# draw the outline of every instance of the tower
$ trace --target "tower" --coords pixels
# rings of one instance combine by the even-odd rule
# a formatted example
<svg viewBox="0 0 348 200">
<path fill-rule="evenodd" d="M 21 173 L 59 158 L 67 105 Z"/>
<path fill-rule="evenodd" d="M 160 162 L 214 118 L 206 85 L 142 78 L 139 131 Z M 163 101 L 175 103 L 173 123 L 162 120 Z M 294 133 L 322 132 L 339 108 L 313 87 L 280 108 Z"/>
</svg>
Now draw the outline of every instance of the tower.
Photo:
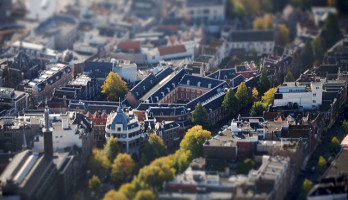
<svg viewBox="0 0 348 200">
<path fill-rule="evenodd" d="M 44 139 L 44 154 L 47 156 L 53 156 L 53 141 L 52 132 L 52 128 L 50 128 L 49 111 L 49 109 L 46 103 L 45 111 L 44 114 L 45 126 L 42 130 Z"/>
</svg>

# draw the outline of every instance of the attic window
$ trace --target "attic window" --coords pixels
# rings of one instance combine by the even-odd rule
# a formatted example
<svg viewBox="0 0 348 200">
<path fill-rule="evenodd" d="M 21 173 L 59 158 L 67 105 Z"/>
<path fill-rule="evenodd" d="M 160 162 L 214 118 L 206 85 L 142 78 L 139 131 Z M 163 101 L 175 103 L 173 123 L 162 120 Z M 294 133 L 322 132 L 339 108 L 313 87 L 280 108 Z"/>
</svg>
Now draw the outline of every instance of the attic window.
<svg viewBox="0 0 348 200">
<path fill-rule="evenodd" d="M 190 80 L 187 80 L 187 85 L 190 85 Z"/>
<path fill-rule="evenodd" d="M 153 82 L 151 79 L 150 81 L 151 85 Z"/>
<path fill-rule="evenodd" d="M 137 97 L 139 95 L 137 91 L 136 93 Z"/>
<path fill-rule="evenodd" d="M 165 93 L 163 92 L 161 92 L 161 93 L 164 98 Z"/>
<path fill-rule="evenodd" d="M 199 88 L 201 86 L 201 82 L 198 82 L 197 85 Z"/>
<path fill-rule="evenodd" d="M 146 90 L 145 86 L 143 86 L 143 89 Z"/>
<path fill-rule="evenodd" d="M 208 88 L 211 88 L 211 83 L 209 83 L 208 86 Z"/>
</svg>

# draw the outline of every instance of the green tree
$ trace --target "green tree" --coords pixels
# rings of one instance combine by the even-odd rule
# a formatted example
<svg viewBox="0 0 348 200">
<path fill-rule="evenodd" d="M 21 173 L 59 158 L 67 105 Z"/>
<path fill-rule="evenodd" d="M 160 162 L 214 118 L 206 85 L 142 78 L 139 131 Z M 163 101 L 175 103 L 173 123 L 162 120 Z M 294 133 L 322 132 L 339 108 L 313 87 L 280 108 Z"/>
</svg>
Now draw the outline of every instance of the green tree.
<svg viewBox="0 0 348 200">
<path fill-rule="evenodd" d="M 250 49 L 249 54 L 250 56 L 255 57 L 257 56 L 257 52 L 255 48 L 251 48 L 253 49 Z"/>
<path fill-rule="evenodd" d="M 92 154 L 90 157 L 88 161 L 88 168 L 92 170 L 92 172 L 100 176 L 103 176 L 106 171 L 108 171 L 111 165 L 110 161 L 109 160 L 104 151 L 103 151 L 99 149 L 95 148 L 92 150 Z"/>
<path fill-rule="evenodd" d="M 131 175 L 135 166 L 135 164 L 133 160 L 129 154 L 125 153 L 119 153 L 115 159 L 112 165 L 111 175 L 111 179 L 115 182 L 120 182 L 124 180 L 127 176 Z"/>
<path fill-rule="evenodd" d="M 101 93 L 106 94 L 107 96 L 107 100 L 110 101 L 118 101 L 120 97 L 121 98 L 122 98 L 127 94 L 128 90 L 127 85 L 126 87 L 126 82 L 122 80 L 120 76 L 116 73 L 112 72 L 110 72 L 107 77 L 104 83 L 101 87 L 102 89 Z"/>
<path fill-rule="evenodd" d="M 291 71 L 288 71 L 288 72 L 284 78 L 284 82 L 294 82 L 295 80 L 295 79 Z"/>
<path fill-rule="evenodd" d="M 225 110 L 228 113 L 232 116 L 236 115 L 238 110 L 238 100 L 233 90 L 234 89 L 229 89 L 226 94 L 222 103 L 222 106 Z"/>
<path fill-rule="evenodd" d="M 120 152 L 120 148 L 117 142 L 117 139 L 113 137 L 111 137 L 104 146 L 104 151 L 106 155 L 110 161 L 111 162 L 115 159 L 117 154 Z"/>
<path fill-rule="evenodd" d="M 247 88 L 244 82 L 243 82 L 238 86 L 236 94 L 236 99 L 237 97 L 239 105 L 241 108 L 245 108 L 248 104 L 249 97 L 248 94 Z"/>
<path fill-rule="evenodd" d="M 345 120 L 344 120 L 341 126 L 341 128 L 345 131 L 343 132 L 348 133 L 348 122 Z"/>
<path fill-rule="evenodd" d="M 338 139 L 336 138 L 338 137 L 333 137 L 330 144 L 330 150 L 334 152 L 338 151 L 340 147 L 340 143 Z"/>
<path fill-rule="evenodd" d="M 148 164 L 155 159 L 163 156 L 167 155 L 167 148 L 164 144 L 163 140 L 157 134 L 153 133 L 154 134 L 150 134 L 149 138 L 146 144 L 145 145 L 141 161 L 142 165 L 144 165 Z"/>
<path fill-rule="evenodd" d="M 184 151 L 188 151 L 188 150 L 192 153 L 192 157 L 195 158 L 196 158 L 203 155 L 203 143 L 207 140 L 211 139 L 211 132 L 203 129 L 202 126 L 199 126 L 197 125 L 188 130 L 185 135 L 180 144 L 180 150 Z"/>
<path fill-rule="evenodd" d="M 239 2 L 235 2 L 234 4 L 234 8 L 233 10 L 234 16 L 240 19 L 241 19 L 245 18 L 246 14 L 246 12 L 245 8 L 243 4 Z"/>
<path fill-rule="evenodd" d="M 270 81 L 267 75 L 267 69 L 264 67 L 261 72 L 260 78 L 259 81 L 259 91 L 262 95 L 263 94 L 270 88 Z"/>
<path fill-rule="evenodd" d="M 177 174 L 180 173 L 184 172 L 187 168 L 193 159 L 192 154 L 190 150 L 185 151 L 179 150 L 178 149 L 175 153 L 175 154 L 170 155 L 170 158 L 173 162 L 173 166 L 175 169 Z"/>
<path fill-rule="evenodd" d="M 250 115 L 254 117 L 257 116 L 262 116 L 264 111 L 266 111 L 266 107 L 265 106 L 261 101 L 256 101 L 258 102 L 254 102 L 254 103 L 251 110 Z"/>
<path fill-rule="evenodd" d="M 322 174 L 325 170 L 327 166 L 327 163 L 324 157 L 322 156 L 320 156 L 317 164 L 317 168 L 320 174 Z"/>
<path fill-rule="evenodd" d="M 339 27 L 338 20 L 337 16 L 334 14 L 329 14 L 322 27 L 322 29 L 320 37 L 323 38 L 322 43 L 323 43 L 323 47 L 324 49 L 328 49 L 332 46 L 342 38 L 342 34 Z"/>
<path fill-rule="evenodd" d="M 311 45 L 313 50 L 313 54 L 315 58 L 315 59 L 322 60 L 322 59 L 324 55 L 324 50 L 322 44 L 322 39 L 318 36 L 317 35 L 313 41 L 312 39 Z"/>
<path fill-rule="evenodd" d="M 306 178 L 303 183 L 302 186 L 302 190 L 305 194 L 309 194 L 308 193 L 311 189 L 313 185 L 312 181 L 310 181 L 310 180 Z"/>
<path fill-rule="evenodd" d="M 261 98 L 262 101 L 266 107 L 273 103 L 274 97 L 274 93 L 276 92 L 277 88 L 271 88 L 266 92 L 265 92 L 263 96 Z"/>
<path fill-rule="evenodd" d="M 249 158 L 247 160 L 246 158 L 243 162 L 237 163 L 236 168 L 236 173 L 239 174 L 248 174 L 250 170 L 254 168 L 255 166 L 255 162 Z"/>
<path fill-rule="evenodd" d="M 99 193 L 102 187 L 101 181 L 100 180 L 97 176 L 93 175 L 89 180 L 88 182 L 88 186 L 89 190 L 90 190 L 97 194 Z"/>
<path fill-rule="evenodd" d="M 261 9 L 266 12 L 272 12 L 273 6 L 273 4 L 271 0 L 261 0 Z"/>
<path fill-rule="evenodd" d="M 111 190 L 105 194 L 103 200 L 128 200 L 128 199 L 123 193 L 119 192 L 116 191 L 112 189 L 113 190 Z"/>
<path fill-rule="evenodd" d="M 201 102 L 198 102 L 198 103 L 195 107 L 194 111 L 192 112 L 191 119 L 192 124 L 197 125 L 202 125 L 204 127 L 208 127 L 209 125 L 209 120 L 208 122 L 209 115 L 207 111 L 203 106 Z"/>
<path fill-rule="evenodd" d="M 280 46 L 285 46 L 289 43 L 290 39 L 289 37 L 290 33 L 290 32 L 286 25 L 284 24 L 280 24 L 278 30 L 278 34 L 277 41 Z"/>
<path fill-rule="evenodd" d="M 304 65 L 308 68 L 308 66 L 310 66 L 310 68 L 314 60 L 313 50 L 311 45 L 309 41 L 307 40 L 304 47 L 301 52 L 301 59 Z"/>
<path fill-rule="evenodd" d="M 155 196 L 151 190 L 141 190 L 137 192 L 135 198 L 135 200 L 155 200 Z"/>
<path fill-rule="evenodd" d="M 251 95 L 250 101 L 251 103 L 255 102 L 259 100 L 259 93 L 256 87 L 254 87 L 252 91 L 252 97 Z"/>
</svg>

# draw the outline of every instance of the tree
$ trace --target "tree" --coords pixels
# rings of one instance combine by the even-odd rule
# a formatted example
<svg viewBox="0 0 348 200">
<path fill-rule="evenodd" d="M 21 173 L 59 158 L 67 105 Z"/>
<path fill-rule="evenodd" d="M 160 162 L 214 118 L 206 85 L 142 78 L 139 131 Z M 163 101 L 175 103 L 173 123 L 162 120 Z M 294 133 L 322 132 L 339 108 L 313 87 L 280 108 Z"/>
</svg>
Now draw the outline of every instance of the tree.
<svg viewBox="0 0 348 200">
<path fill-rule="evenodd" d="M 155 200 L 155 196 L 151 190 L 141 190 L 137 192 L 135 198 L 135 200 Z"/>
<path fill-rule="evenodd" d="M 277 40 L 279 45 L 281 46 L 285 46 L 289 43 L 290 39 L 289 38 L 290 32 L 286 25 L 284 24 L 280 24 L 278 30 L 278 36 Z"/>
<path fill-rule="evenodd" d="M 188 150 L 192 153 L 192 157 L 195 158 L 196 158 L 203 155 L 203 143 L 207 140 L 211 139 L 211 132 L 203 129 L 202 126 L 194 126 L 186 132 L 186 133 L 180 144 L 180 150 L 184 151 L 188 151 Z"/>
<path fill-rule="evenodd" d="M 129 154 L 125 153 L 119 153 L 115 159 L 112 165 L 111 175 L 111 179 L 115 182 L 119 182 L 123 181 L 126 177 L 132 174 L 135 164 L 133 160 Z"/>
<path fill-rule="evenodd" d="M 142 181 L 141 182 L 137 176 L 134 176 L 131 182 L 129 183 L 124 184 L 119 188 L 119 192 L 120 192 L 125 195 L 128 199 L 134 199 L 137 192 L 138 191 L 142 189 L 147 189 L 150 187 L 147 184 Z"/>
<path fill-rule="evenodd" d="M 240 63 L 240 59 L 236 56 L 234 55 L 232 58 L 232 62 L 233 64 L 232 65 L 234 66 L 239 64 Z"/>
<path fill-rule="evenodd" d="M 261 0 L 261 9 L 266 12 L 271 12 L 273 8 L 273 4 L 271 0 Z"/>
<path fill-rule="evenodd" d="M 237 97 L 239 105 L 241 108 L 245 108 L 248 104 L 249 97 L 248 94 L 247 88 L 244 82 L 243 82 L 238 86 L 236 94 L 236 99 Z"/>
<path fill-rule="evenodd" d="M 335 1 L 337 0 L 327 0 L 327 3 L 329 7 L 335 7 L 337 2 Z"/>
<path fill-rule="evenodd" d="M 329 14 L 322 27 L 322 31 L 320 37 L 323 38 L 323 47 L 324 49 L 328 49 L 332 46 L 338 41 L 342 38 L 342 34 L 339 27 L 337 16 L 334 14 Z"/>
<path fill-rule="evenodd" d="M 236 114 L 238 110 L 238 100 L 233 90 L 234 89 L 229 89 L 226 94 L 222 103 L 222 106 L 225 110 L 228 113 L 232 116 L 236 115 Z"/>
<path fill-rule="evenodd" d="M 247 159 L 246 159 L 242 162 L 241 163 L 237 163 L 236 168 L 236 173 L 239 174 L 248 174 L 250 170 L 254 168 L 255 166 L 255 162 L 249 158 Z"/>
<path fill-rule="evenodd" d="M 128 200 L 128 199 L 123 193 L 115 191 L 113 188 L 112 190 L 111 190 L 105 194 L 103 200 Z"/>
<path fill-rule="evenodd" d="M 120 152 L 120 148 L 117 142 L 117 139 L 113 137 L 111 137 L 107 142 L 104 147 L 104 150 L 106 155 L 110 161 L 111 162 L 115 159 L 116 155 Z"/>
<path fill-rule="evenodd" d="M 295 80 L 295 79 L 291 71 L 288 71 L 285 77 L 284 78 L 284 82 L 294 82 Z"/>
<path fill-rule="evenodd" d="M 313 61 L 314 61 L 314 57 L 312 47 L 309 41 L 307 40 L 304 47 L 301 52 L 301 58 L 303 62 L 303 64 L 307 66 L 307 67 L 312 65 Z"/>
<path fill-rule="evenodd" d="M 317 164 L 317 168 L 320 174 L 322 174 L 325 170 L 327 166 L 327 163 L 324 157 L 322 156 L 320 156 Z"/>
<path fill-rule="evenodd" d="M 266 111 L 266 107 L 265 106 L 261 101 L 256 101 L 258 102 L 254 102 L 254 103 L 251 110 L 250 115 L 254 117 L 257 116 L 262 116 L 264 111 Z"/>
<path fill-rule="evenodd" d="M 261 72 L 261 75 L 259 81 L 259 90 L 261 94 L 265 93 L 270 87 L 270 81 L 267 75 L 267 69 L 264 67 Z"/>
<path fill-rule="evenodd" d="M 274 23 L 272 18 L 271 15 L 267 14 L 265 14 L 262 18 L 260 17 L 255 18 L 254 22 L 253 23 L 253 29 L 256 30 L 268 30 L 273 29 L 273 25 Z"/>
<path fill-rule="evenodd" d="M 142 181 L 150 186 L 154 191 L 157 191 L 162 188 L 163 182 L 172 180 L 175 176 L 175 169 L 172 167 L 173 163 L 168 157 L 160 157 L 162 158 L 158 158 L 151 163 L 151 164 L 144 167 L 140 169 L 138 176 L 139 180 Z"/>
<path fill-rule="evenodd" d="M 193 159 L 192 154 L 190 150 L 185 151 L 181 150 L 177 150 L 175 153 L 175 154 L 170 155 L 170 158 L 173 162 L 173 166 L 175 169 L 177 174 L 180 173 L 184 172 L 187 168 Z"/>
<path fill-rule="evenodd" d="M 313 39 L 315 40 L 312 40 L 311 44 L 313 51 L 313 56 L 316 58 L 314 59 L 322 60 L 322 59 L 324 55 L 324 50 L 322 44 L 322 39 L 318 36 L 317 36 Z"/>
<path fill-rule="evenodd" d="M 258 0 L 239 0 L 239 2 L 241 2 L 243 4 L 246 11 L 246 14 L 250 16 L 253 15 L 257 15 L 260 11 L 260 1 Z"/>
<path fill-rule="evenodd" d="M 153 133 L 154 134 L 150 134 L 149 138 L 144 148 L 141 161 L 142 165 L 144 165 L 148 164 L 155 159 L 159 157 L 161 157 L 167 155 L 167 148 L 164 144 L 163 140 L 157 134 Z"/>
<path fill-rule="evenodd" d="M 333 137 L 330 144 L 330 150 L 334 152 L 338 151 L 340 147 L 340 143 L 338 139 L 336 138 L 338 137 Z"/>
<path fill-rule="evenodd" d="M 91 169 L 93 173 L 94 173 L 100 176 L 104 175 L 105 172 L 108 171 L 111 165 L 110 161 L 109 160 L 104 151 L 103 151 L 99 149 L 95 148 L 92 150 L 92 154 L 89 159 L 88 164 L 89 169 Z"/>
<path fill-rule="evenodd" d="M 251 104 L 252 103 L 255 102 L 259 100 L 259 93 L 256 87 L 255 86 L 252 90 L 252 95 L 250 99 Z"/>
<path fill-rule="evenodd" d="M 199 103 L 195 106 L 194 112 L 193 110 L 191 117 L 192 124 L 197 125 L 202 125 L 204 127 L 208 127 L 209 123 L 208 119 L 209 115 L 207 111 L 203 106 L 201 102 L 197 102 Z"/>
<path fill-rule="evenodd" d="M 345 120 L 344 120 L 341 126 L 341 128 L 345 131 L 343 132 L 348 133 L 348 122 Z"/>
<path fill-rule="evenodd" d="M 303 183 L 302 186 L 302 190 L 305 194 L 309 194 L 308 193 L 311 189 L 313 185 L 312 181 L 310 181 L 310 180 L 306 178 Z"/>
<path fill-rule="evenodd" d="M 101 87 L 102 89 L 101 93 L 106 94 L 107 96 L 107 100 L 110 101 L 118 101 L 120 97 L 121 98 L 122 98 L 127 94 L 128 90 L 127 85 L 126 87 L 126 82 L 122 80 L 120 76 L 116 73 L 112 72 L 110 72 L 107 77 L 104 83 Z"/>
<path fill-rule="evenodd" d="M 88 186 L 89 190 L 90 190 L 97 194 L 100 192 L 102 185 L 100 180 L 97 176 L 93 175 L 89 180 L 88 182 Z"/>
<path fill-rule="evenodd" d="M 235 2 L 234 5 L 233 14 L 234 12 L 235 17 L 240 18 L 238 19 L 242 19 L 245 18 L 246 14 L 246 12 L 245 8 L 243 4 L 239 2 Z"/>
<path fill-rule="evenodd" d="M 267 106 L 271 104 L 272 102 L 273 104 L 274 96 L 275 91 L 276 93 L 277 88 L 271 88 L 266 92 L 265 92 L 263 96 L 262 95 L 261 99 L 265 106 Z"/>
<path fill-rule="evenodd" d="M 249 54 L 250 56 L 255 57 L 257 56 L 257 52 L 255 48 L 251 48 L 253 49 L 250 49 Z"/>
</svg>

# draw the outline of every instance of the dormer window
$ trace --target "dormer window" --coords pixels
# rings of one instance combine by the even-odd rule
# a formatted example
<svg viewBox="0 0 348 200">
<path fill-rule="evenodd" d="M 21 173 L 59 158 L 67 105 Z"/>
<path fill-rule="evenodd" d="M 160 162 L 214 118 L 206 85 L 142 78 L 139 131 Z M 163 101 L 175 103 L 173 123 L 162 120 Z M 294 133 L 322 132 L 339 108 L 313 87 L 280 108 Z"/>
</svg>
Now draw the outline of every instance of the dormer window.
<svg viewBox="0 0 348 200">
<path fill-rule="evenodd" d="M 198 82 L 197 85 L 199 88 L 201 86 L 201 82 Z"/>
<path fill-rule="evenodd" d="M 143 89 L 146 90 L 145 86 L 143 86 Z"/>
<path fill-rule="evenodd" d="M 211 83 L 209 83 L 208 86 L 208 88 L 211 88 Z"/>
<path fill-rule="evenodd" d="M 150 83 L 153 84 L 153 82 L 154 81 L 150 80 Z"/>
<path fill-rule="evenodd" d="M 137 91 L 136 93 L 137 97 L 139 95 Z"/>
<path fill-rule="evenodd" d="M 175 83 L 172 83 L 173 87 L 174 89 L 175 87 Z"/>
<path fill-rule="evenodd" d="M 187 85 L 190 85 L 190 80 L 187 80 Z"/>
<path fill-rule="evenodd" d="M 168 86 L 167 88 L 168 92 L 170 92 L 170 88 Z"/>
<path fill-rule="evenodd" d="M 157 101 L 159 101 L 159 97 L 157 96 L 155 97 Z"/>
</svg>

